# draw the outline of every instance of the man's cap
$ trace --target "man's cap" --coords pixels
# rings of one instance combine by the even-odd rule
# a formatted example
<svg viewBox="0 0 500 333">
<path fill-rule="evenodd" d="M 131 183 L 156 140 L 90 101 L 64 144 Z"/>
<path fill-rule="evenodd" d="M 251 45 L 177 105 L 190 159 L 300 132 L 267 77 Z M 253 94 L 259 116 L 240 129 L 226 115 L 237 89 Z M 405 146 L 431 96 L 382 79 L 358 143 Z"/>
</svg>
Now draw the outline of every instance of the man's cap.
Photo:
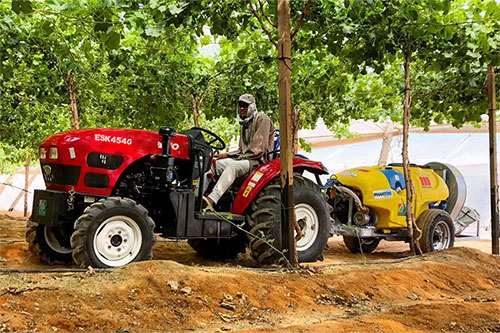
<svg viewBox="0 0 500 333">
<path fill-rule="evenodd" d="M 239 97 L 238 102 L 242 101 L 248 104 L 255 104 L 256 102 L 256 101 L 253 95 L 249 94 L 244 94 Z"/>
</svg>

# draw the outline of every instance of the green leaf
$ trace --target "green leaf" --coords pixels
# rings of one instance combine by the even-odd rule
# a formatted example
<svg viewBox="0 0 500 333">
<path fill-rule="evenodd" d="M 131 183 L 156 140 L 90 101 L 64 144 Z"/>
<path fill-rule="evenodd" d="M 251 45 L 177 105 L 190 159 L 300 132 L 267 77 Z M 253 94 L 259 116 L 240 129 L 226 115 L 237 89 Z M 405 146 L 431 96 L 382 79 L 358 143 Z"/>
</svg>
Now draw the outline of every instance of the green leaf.
<svg viewBox="0 0 500 333">
<path fill-rule="evenodd" d="M 78 64 L 74 62 L 75 61 L 69 59 L 65 59 L 63 62 L 65 66 L 68 71 L 74 71 L 79 69 L 79 68 Z"/>
<path fill-rule="evenodd" d="M 344 23 L 340 24 L 341 27 L 343 32 L 347 34 L 350 34 L 354 32 L 355 31 L 355 27 L 352 25 L 350 25 Z"/>
<path fill-rule="evenodd" d="M 247 49 L 242 49 L 237 52 L 237 57 L 240 59 L 245 59 L 247 55 Z"/>
<path fill-rule="evenodd" d="M 444 29 L 443 33 L 443 37 L 448 40 L 451 40 L 453 37 L 455 33 L 455 28 L 451 26 L 446 26 Z"/>
<path fill-rule="evenodd" d="M 212 37 L 209 35 L 204 35 L 204 36 L 200 38 L 200 42 L 202 46 L 205 46 L 212 43 Z"/>
<path fill-rule="evenodd" d="M 488 38 L 486 34 L 485 33 L 481 33 L 478 38 L 478 45 L 482 50 L 487 51 L 489 47 Z"/>
<path fill-rule="evenodd" d="M 480 54 L 476 52 L 474 52 L 470 50 L 469 50 L 465 53 L 469 56 L 473 58 L 479 59 L 480 57 L 481 59 L 481 54 Z"/>
<path fill-rule="evenodd" d="M 177 15 L 183 12 L 187 5 L 187 3 L 182 4 L 179 6 L 178 4 L 172 3 L 174 4 L 170 4 L 168 7 L 169 12 L 173 15 Z"/>
<path fill-rule="evenodd" d="M 97 32 L 102 32 L 106 33 L 111 26 L 111 24 L 109 23 L 101 22 L 94 24 L 94 31 Z"/>
<path fill-rule="evenodd" d="M 105 45 L 108 50 L 118 49 L 120 45 L 120 34 L 115 31 L 112 31 L 107 34 L 106 35 L 105 41 Z"/>
<path fill-rule="evenodd" d="M 433 22 L 431 22 L 428 26 L 428 31 L 431 33 L 437 33 L 441 31 L 442 27 L 440 24 Z"/>
<path fill-rule="evenodd" d="M 305 139 L 301 138 L 299 138 L 299 144 L 301 148 L 305 151 L 311 154 L 312 148 L 311 144 L 306 141 Z"/>
<path fill-rule="evenodd" d="M 27 0 L 12 0 L 12 10 L 17 14 L 23 13 L 25 14 L 33 12 L 31 1 Z"/>
<path fill-rule="evenodd" d="M 51 34 L 54 30 L 50 21 L 45 21 L 47 22 L 44 22 L 42 26 L 42 30 L 47 34 Z"/>
<path fill-rule="evenodd" d="M 154 37 L 158 37 L 162 35 L 163 29 L 159 28 L 156 28 L 152 25 L 148 25 L 144 31 L 147 36 Z"/>
<path fill-rule="evenodd" d="M 149 7 L 153 9 L 156 9 L 158 6 L 158 0 L 150 0 L 149 3 Z"/>
</svg>

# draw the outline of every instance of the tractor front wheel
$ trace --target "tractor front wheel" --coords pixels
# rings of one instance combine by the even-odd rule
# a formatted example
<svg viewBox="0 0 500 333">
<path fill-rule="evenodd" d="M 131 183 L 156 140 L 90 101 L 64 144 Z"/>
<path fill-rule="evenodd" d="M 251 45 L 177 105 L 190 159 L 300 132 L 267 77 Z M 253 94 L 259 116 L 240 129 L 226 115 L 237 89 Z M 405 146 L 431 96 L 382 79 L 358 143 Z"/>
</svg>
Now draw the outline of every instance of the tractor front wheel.
<svg viewBox="0 0 500 333">
<path fill-rule="evenodd" d="M 298 262 L 312 262 L 322 259 L 322 253 L 326 246 L 331 226 L 328 205 L 324 199 L 320 187 L 311 181 L 300 176 L 294 176 L 294 194 L 296 218 L 304 236 L 297 243 Z M 276 249 L 277 245 L 274 241 L 280 238 L 281 210 L 281 190 L 278 178 L 264 187 L 251 204 L 246 215 L 248 224 L 250 228 L 250 241 L 249 245 L 252 257 L 261 264 L 278 264 L 283 257 Z"/>
<path fill-rule="evenodd" d="M 27 229 L 25 237 L 29 247 L 30 252 L 35 256 L 39 258 L 41 263 L 52 265 L 53 264 L 69 264 L 73 262 L 72 253 L 72 249 L 70 245 L 70 238 L 72 230 L 72 226 L 51 227 L 33 222 L 30 217 L 27 223 Z"/>
<path fill-rule="evenodd" d="M 148 211 L 133 200 L 128 198 L 110 197 L 99 201 L 86 208 L 83 214 L 75 221 L 75 230 L 71 238 L 71 245 L 74 249 L 73 258 L 76 264 L 82 267 L 90 266 L 102 268 L 117 267 L 136 261 L 148 260 L 152 258 L 152 248 L 155 242 L 154 222 L 148 215 Z"/>
</svg>

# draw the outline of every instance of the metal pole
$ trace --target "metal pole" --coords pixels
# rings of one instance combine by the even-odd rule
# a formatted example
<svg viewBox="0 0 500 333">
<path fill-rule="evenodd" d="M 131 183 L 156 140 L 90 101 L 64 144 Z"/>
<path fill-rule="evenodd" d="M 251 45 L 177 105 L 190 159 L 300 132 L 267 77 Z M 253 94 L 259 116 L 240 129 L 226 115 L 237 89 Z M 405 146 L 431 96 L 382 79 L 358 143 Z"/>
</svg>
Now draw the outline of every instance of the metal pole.
<svg viewBox="0 0 500 333">
<path fill-rule="evenodd" d="M 289 0 L 278 0 L 277 5 L 278 27 L 278 54 L 279 84 L 279 112 L 280 134 L 281 144 L 280 149 L 281 169 L 280 173 L 281 185 L 281 200 L 282 204 L 281 225 L 281 233 L 282 249 L 287 249 L 286 256 L 292 266 L 297 266 L 294 232 L 294 222 L 295 218 L 294 203 L 293 178 L 293 154 L 292 131 L 291 82 L 291 46 L 290 23 L 290 13 Z"/>
<path fill-rule="evenodd" d="M 494 67 L 490 66 L 488 68 L 488 96 L 489 116 L 490 166 L 490 177 L 491 199 L 490 203 L 491 205 L 491 223 L 492 227 L 491 231 L 492 241 L 492 253 L 499 256 L 499 208 L 498 185 L 497 162 L 496 124 L 496 99 L 495 76 L 495 71 Z"/>
</svg>

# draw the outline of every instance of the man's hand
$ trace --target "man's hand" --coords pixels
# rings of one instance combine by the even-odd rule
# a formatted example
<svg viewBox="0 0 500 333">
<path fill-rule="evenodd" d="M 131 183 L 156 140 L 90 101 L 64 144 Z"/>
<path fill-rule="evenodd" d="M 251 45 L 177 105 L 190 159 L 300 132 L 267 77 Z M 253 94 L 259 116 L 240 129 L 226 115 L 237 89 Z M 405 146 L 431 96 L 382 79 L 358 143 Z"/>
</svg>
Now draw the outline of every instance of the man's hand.
<svg viewBox="0 0 500 333">
<path fill-rule="evenodd" d="M 228 158 L 228 153 L 218 153 L 220 154 L 215 154 L 213 157 L 217 159 L 223 159 Z"/>
</svg>

